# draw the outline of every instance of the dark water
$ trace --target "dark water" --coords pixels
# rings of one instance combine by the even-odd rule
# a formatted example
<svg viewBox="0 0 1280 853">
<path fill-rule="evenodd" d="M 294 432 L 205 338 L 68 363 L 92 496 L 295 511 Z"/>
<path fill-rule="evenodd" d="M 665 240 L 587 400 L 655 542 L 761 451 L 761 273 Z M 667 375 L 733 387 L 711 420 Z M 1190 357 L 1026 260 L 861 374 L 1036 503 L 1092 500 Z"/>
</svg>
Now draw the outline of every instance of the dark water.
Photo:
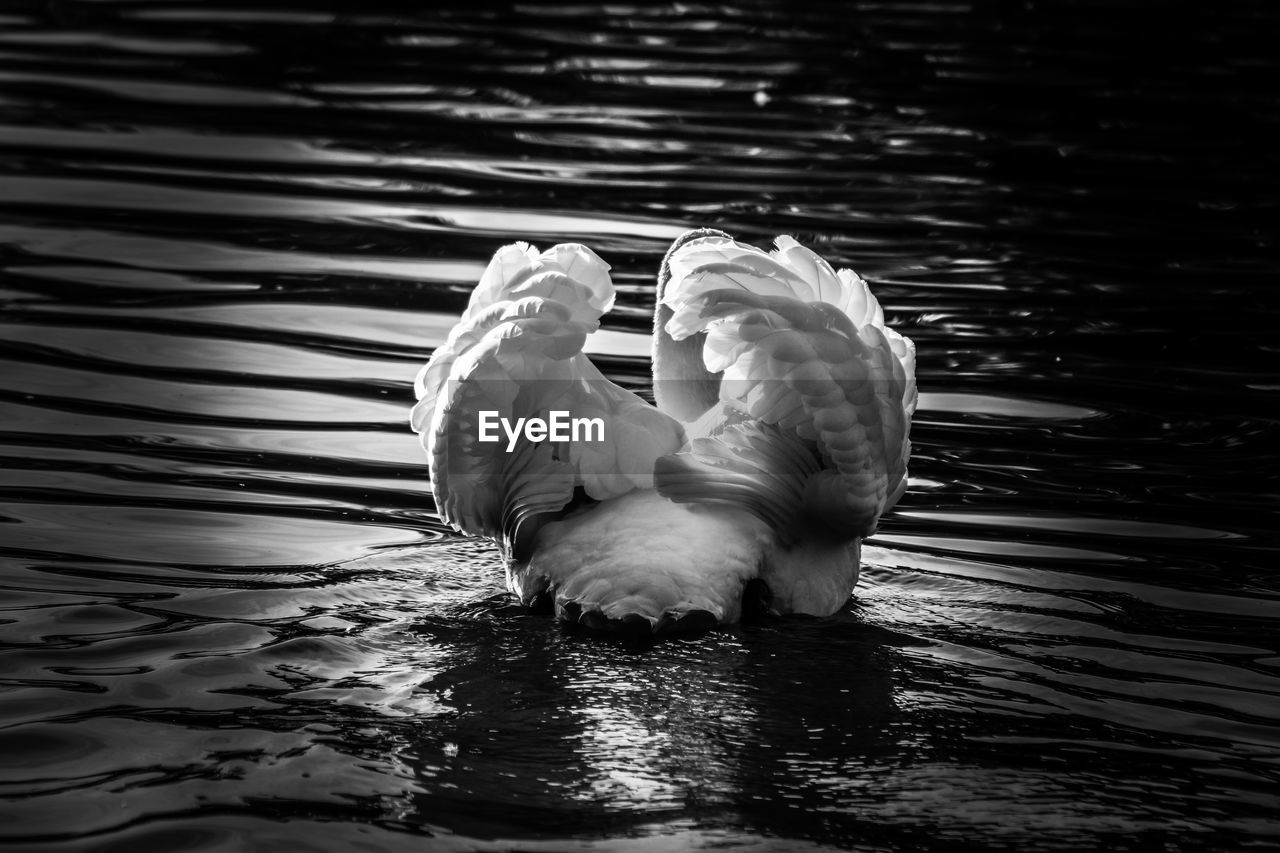
<svg viewBox="0 0 1280 853">
<path fill-rule="evenodd" d="M 5 4 L 0 12 L 0 359 L 0 844 L 34 850 L 659 850 L 678 849 L 1240 849 L 1280 844 L 1280 616 L 1276 237 L 1279 11 L 1261 0 L 1183 11 L 1158 3 L 847 4 L 630 7 L 461 5 L 446 14 L 381 0 L 361 4 L 54 0 Z M 672 236 L 705 223 L 757 242 L 789 232 L 872 281 L 893 324 L 918 342 L 921 397 L 910 491 L 863 553 L 869 564 L 851 607 L 832 620 L 794 620 L 639 648 L 572 634 L 511 604 L 491 550 L 448 533 L 434 517 L 425 469 L 406 423 L 414 371 L 447 332 L 490 253 L 504 241 L 587 241 L 611 263 L 623 296 L 596 351 L 612 377 L 643 389 L 653 271 Z"/>
</svg>

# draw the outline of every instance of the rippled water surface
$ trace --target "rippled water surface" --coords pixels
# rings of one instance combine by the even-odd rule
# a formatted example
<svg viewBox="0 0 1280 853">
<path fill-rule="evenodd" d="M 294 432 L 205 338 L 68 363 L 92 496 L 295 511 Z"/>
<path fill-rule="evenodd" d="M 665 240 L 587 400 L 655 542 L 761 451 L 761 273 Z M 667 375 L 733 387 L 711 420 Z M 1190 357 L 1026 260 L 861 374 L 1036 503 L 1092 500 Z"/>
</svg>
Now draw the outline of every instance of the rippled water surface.
<svg viewBox="0 0 1280 853">
<path fill-rule="evenodd" d="M 0 843 L 31 850 L 562 849 L 1233 849 L 1280 844 L 1280 621 L 1276 239 L 1277 10 L 1263 1 L 1174 13 L 1145 3 L 858 4 L 505 7 L 227 0 L 20 0 L 0 10 Z M 612 378 L 644 390 L 654 270 L 673 236 L 705 223 L 758 243 L 788 232 L 871 280 L 892 323 L 918 342 L 921 397 L 910 490 L 863 552 L 868 565 L 851 606 L 832 620 L 788 620 L 641 647 L 579 635 L 513 605 L 491 549 L 450 533 L 434 515 L 425 467 L 406 423 L 413 374 L 451 327 L 488 256 L 504 241 L 586 241 L 611 262 L 622 296 L 593 352 Z"/>
</svg>

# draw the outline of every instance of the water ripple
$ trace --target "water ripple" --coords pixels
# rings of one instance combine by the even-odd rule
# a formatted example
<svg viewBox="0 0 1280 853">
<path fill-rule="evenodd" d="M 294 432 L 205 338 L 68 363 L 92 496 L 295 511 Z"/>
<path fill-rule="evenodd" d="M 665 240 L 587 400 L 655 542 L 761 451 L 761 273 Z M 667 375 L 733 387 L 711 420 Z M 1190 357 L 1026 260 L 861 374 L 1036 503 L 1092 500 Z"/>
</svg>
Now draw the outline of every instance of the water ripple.
<svg viewBox="0 0 1280 853">
<path fill-rule="evenodd" d="M 130 2 L 40 4 L 0 14 L 0 482 L 0 842 L 37 850 L 419 847 L 466 850 L 867 849 L 1241 849 L 1273 841 L 1280 658 L 1276 464 L 1274 242 L 1263 222 L 1275 189 L 1273 8 L 1259 2 L 1165 14 L 1158 29 L 1143 4 L 1034 4 L 555 6 L 330 9 L 321 4 Z M 892 323 L 917 341 L 921 395 L 908 495 L 864 549 L 865 572 L 850 606 L 829 620 L 784 620 L 644 647 L 580 636 L 513 604 L 493 549 L 456 536 L 436 517 L 420 446 L 405 424 L 415 370 L 447 334 L 491 252 L 504 241 L 587 241 L 611 263 L 620 300 L 588 348 L 608 374 L 645 393 L 654 274 L 669 241 L 692 224 L 713 224 L 754 242 L 788 231 L 871 281 Z"/>
</svg>

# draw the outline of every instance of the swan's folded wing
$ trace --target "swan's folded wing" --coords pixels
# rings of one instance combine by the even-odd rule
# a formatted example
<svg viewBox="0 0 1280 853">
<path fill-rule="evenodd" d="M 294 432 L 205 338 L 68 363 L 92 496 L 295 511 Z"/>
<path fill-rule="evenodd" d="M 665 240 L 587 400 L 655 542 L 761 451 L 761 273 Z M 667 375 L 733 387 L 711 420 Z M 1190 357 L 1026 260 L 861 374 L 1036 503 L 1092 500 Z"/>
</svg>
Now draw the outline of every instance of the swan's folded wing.
<svg viewBox="0 0 1280 853">
<path fill-rule="evenodd" d="M 860 278 L 848 271 L 834 272 L 822 259 L 785 237 L 772 255 L 719 236 L 692 241 L 672 255 L 672 281 L 663 299 L 674 311 L 666 329 L 676 340 L 705 331 L 703 354 L 706 370 L 723 374 L 719 398 L 747 416 L 811 442 L 824 467 L 816 474 L 797 469 L 796 478 L 803 478 L 805 518 L 842 537 L 868 536 L 906 488 L 910 422 L 915 407 L 914 348 L 910 341 L 884 326 L 883 311 Z M 664 462 L 658 487 L 666 493 L 676 486 L 666 476 L 679 472 L 683 500 L 717 500 L 745 489 L 741 479 L 730 481 L 723 464 L 699 482 L 692 469 L 708 470 L 710 450 L 692 447 L 679 464 Z M 792 496 L 765 478 L 758 478 L 759 489 L 771 506 L 767 513 L 743 503 L 773 525 Z M 708 438 L 726 445 L 742 465 L 741 437 L 726 431 Z"/>
<path fill-rule="evenodd" d="M 564 508 L 580 486 L 593 499 L 612 498 L 636 488 L 652 488 L 653 460 L 678 448 L 684 440 L 680 426 L 635 395 L 606 380 L 580 350 L 614 297 L 607 266 L 583 246 L 556 246 L 540 255 L 519 243 L 498 251 L 473 295 L 466 314 L 419 375 L 415 384 L 418 400 L 410 419 L 428 454 L 437 506 L 443 518 L 465 532 L 499 539 L 510 551 L 523 540 L 521 531 L 529 521 Z M 507 430 L 534 418 L 553 426 L 558 418 L 563 432 L 532 441 Z"/>
<path fill-rule="evenodd" d="M 500 248 L 494 255 L 470 297 L 468 306 L 462 318 L 415 379 L 415 389 L 419 404 L 414 410 L 412 426 L 419 434 L 426 429 L 436 410 L 436 397 L 457 358 L 474 346 L 493 326 L 509 321 L 508 310 L 511 304 L 530 297 L 541 297 L 559 303 L 569 310 L 569 317 L 588 334 L 598 327 L 598 318 L 612 307 L 615 296 L 607 264 L 588 248 L 579 244 L 559 244 L 540 254 L 528 243 L 518 242 Z"/>
<path fill-rule="evenodd" d="M 748 419 L 733 423 L 711 436 L 694 438 L 684 450 L 658 459 L 656 467 L 656 482 L 660 494 L 678 503 L 700 503 L 732 505 L 746 509 L 771 526 L 781 541 L 791 543 L 808 522 L 805 516 L 806 482 L 822 470 L 819 458 L 808 445 L 793 434 L 777 426 Z"/>
</svg>

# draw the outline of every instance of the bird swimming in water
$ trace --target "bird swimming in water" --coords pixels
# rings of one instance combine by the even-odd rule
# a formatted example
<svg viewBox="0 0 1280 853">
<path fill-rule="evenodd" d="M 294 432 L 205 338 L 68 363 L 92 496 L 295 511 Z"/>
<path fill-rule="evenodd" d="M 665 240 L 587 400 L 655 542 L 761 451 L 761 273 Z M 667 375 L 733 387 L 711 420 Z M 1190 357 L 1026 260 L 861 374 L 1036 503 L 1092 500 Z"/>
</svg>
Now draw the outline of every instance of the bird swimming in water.
<svg viewBox="0 0 1280 853">
<path fill-rule="evenodd" d="M 917 399 L 913 343 L 885 325 L 882 309 L 861 278 L 848 269 L 837 270 L 788 236 L 777 237 L 772 253 L 735 241 L 721 231 L 699 228 L 676 239 L 662 264 L 657 283 L 652 359 L 655 406 L 604 377 L 582 350 L 615 300 L 608 265 L 586 246 L 562 243 L 541 253 L 521 242 L 497 250 L 457 325 L 417 376 L 411 423 L 427 452 L 438 511 L 457 530 L 495 540 L 506 562 L 508 587 L 525 604 L 591 628 L 660 635 L 737 622 L 747 612 L 828 616 L 846 604 L 858 578 L 861 544 L 906 488 L 910 426 Z"/>
</svg>

